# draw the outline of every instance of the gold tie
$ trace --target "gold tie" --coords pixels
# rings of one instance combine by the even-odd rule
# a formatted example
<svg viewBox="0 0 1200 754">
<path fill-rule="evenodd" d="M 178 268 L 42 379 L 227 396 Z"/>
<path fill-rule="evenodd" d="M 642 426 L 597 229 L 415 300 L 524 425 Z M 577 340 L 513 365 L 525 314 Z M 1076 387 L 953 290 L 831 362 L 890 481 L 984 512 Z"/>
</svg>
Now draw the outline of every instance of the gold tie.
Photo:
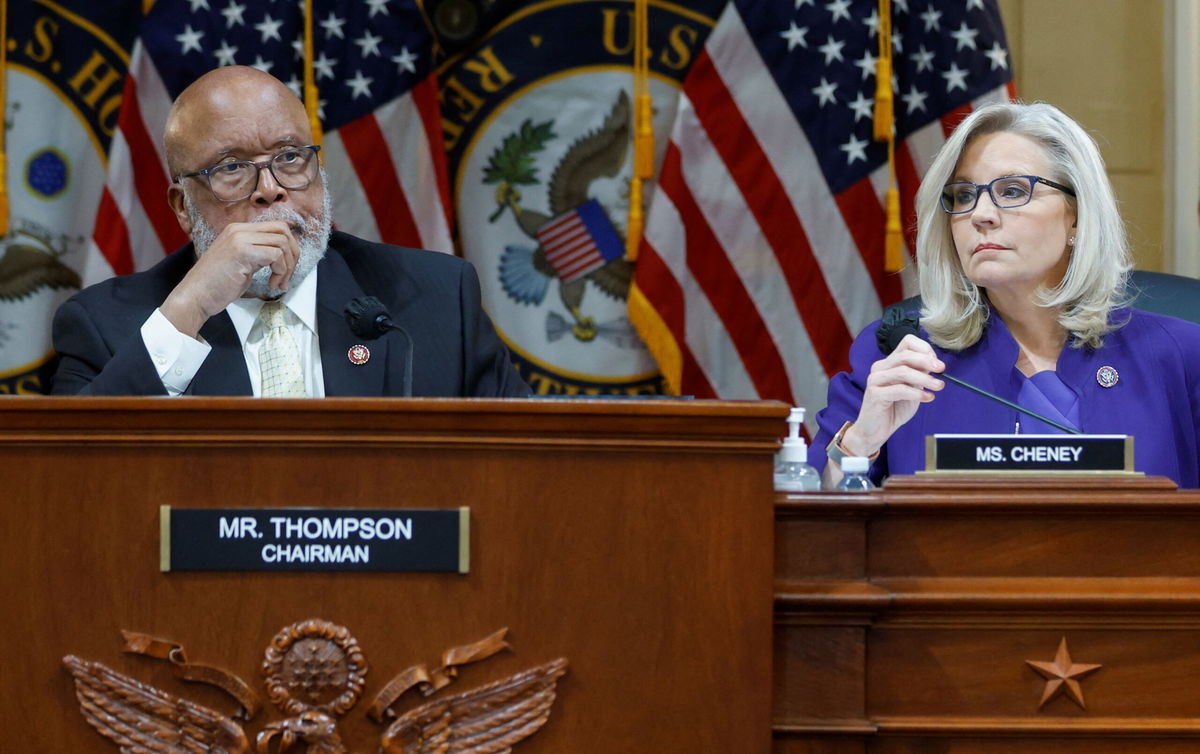
<svg viewBox="0 0 1200 754">
<path fill-rule="evenodd" d="M 261 378 L 261 397 L 307 397 L 299 349 L 293 335 L 287 328 L 285 319 L 286 309 L 281 301 L 269 301 L 262 307 L 259 316 L 266 329 L 266 335 L 259 351 L 259 362 Z"/>
</svg>

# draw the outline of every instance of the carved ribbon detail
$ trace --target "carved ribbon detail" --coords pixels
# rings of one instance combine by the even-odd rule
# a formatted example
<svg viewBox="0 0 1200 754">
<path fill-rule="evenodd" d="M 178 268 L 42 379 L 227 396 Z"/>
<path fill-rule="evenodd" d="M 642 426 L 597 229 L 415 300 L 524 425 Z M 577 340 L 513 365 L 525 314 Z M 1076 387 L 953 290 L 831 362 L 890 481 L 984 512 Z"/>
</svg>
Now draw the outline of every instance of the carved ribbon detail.
<svg viewBox="0 0 1200 754">
<path fill-rule="evenodd" d="M 123 652 L 169 661 L 175 675 L 183 681 L 206 684 L 218 688 L 234 699 L 240 706 L 240 711 L 234 716 L 243 720 L 250 720 L 262 709 L 261 699 L 253 689 L 236 675 L 217 667 L 191 662 L 187 659 L 185 648 L 179 643 L 137 632 L 121 630 L 126 643 Z"/>
<path fill-rule="evenodd" d="M 457 666 L 463 665 L 482 660 L 511 647 L 504 639 L 508 631 L 507 627 L 473 643 L 450 648 L 443 653 L 441 667 L 430 670 L 424 665 L 411 666 L 397 675 L 374 697 L 367 715 L 377 723 L 396 717 L 391 708 L 403 694 L 415 686 L 423 696 L 429 696 L 450 684 L 457 675 Z"/>
</svg>

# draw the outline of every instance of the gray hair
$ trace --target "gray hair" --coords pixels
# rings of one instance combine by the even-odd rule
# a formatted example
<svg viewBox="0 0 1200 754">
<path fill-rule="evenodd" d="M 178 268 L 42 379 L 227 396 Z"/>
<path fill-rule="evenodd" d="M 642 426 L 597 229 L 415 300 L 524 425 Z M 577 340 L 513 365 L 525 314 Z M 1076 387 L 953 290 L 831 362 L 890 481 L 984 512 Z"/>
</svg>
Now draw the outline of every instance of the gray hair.
<svg viewBox="0 0 1200 754">
<path fill-rule="evenodd" d="M 1066 273 L 1057 285 L 1039 291 L 1037 305 L 1058 310 L 1058 322 L 1072 335 L 1072 346 L 1100 347 L 1104 335 L 1121 325 L 1108 323 L 1109 311 L 1125 303 L 1127 276 L 1132 266 L 1126 233 L 1098 146 L 1080 125 L 1053 106 L 1043 103 L 994 103 L 978 109 L 965 119 L 941 148 L 925 176 L 916 196 L 918 227 L 917 248 L 919 283 L 923 301 L 922 324 L 935 344 L 955 351 L 971 346 L 980 339 L 990 310 L 980 290 L 965 274 L 951 235 L 950 216 L 939 207 L 942 189 L 954 173 L 964 151 L 977 136 L 1001 132 L 1024 135 L 1042 145 L 1051 171 L 1046 177 L 1074 188 L 1077 197 L 1064 196 L 1076 212 L 1075 242 Z"/>
</svg>

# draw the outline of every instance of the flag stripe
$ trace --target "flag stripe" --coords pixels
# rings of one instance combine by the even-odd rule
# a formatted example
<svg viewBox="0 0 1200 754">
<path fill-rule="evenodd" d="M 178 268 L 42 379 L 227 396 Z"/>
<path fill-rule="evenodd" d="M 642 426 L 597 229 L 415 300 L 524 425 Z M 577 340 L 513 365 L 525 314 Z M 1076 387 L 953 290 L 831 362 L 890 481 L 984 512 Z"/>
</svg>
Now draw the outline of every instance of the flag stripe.
<svg viewBox="0 0 1200 754">
<path fill-rule="evenodd" d="M 896 288 L 897 282 L 895 276 L 888 276 L 884 268 L 884 253 L 886 222 L 886 211 L 880 203 L 868 178 L 857 182 L 835 196 L 835 201 L 853 241 L 866 265 L 877 297 L 881 300 L 894 300 L 899 292 Z"/>
<path fill-rule="evenodd" d="M 134 183 L 144 209 L 163 249 L 173 249 L 183 244 L 186 239 L 167 203 L 167 189 L 170 183 L 163 164 L 156 160 L 137 160 L 133 162 Z M 141 116 L 140 107 L 136 92 L 136 80 L 132 77 L 127 77 L 120 119 L 122 133 L 132 155 L 143 154 L 158 156 L 158 152 Z"/>
<path fill-rule="evenodd" d="M 165 146 L 162 142 L 173 98 L 169 94 L 150 56 L 140 44 L 136 47 L 129 74 L 135 81 L 139 107 L 139 113 L 153 147 L 153 154 L 159 164 L 166 166 Z"/>
<path fill-rule="evenodd" d="M 403 243 L 404 239 L 420 238 L 408 201 L 390 161 L 381 158 L 387 153 L 387 144 L 373 114 L 369 114 L 338 128 L 342 144 L 364 189 L 376 223 L 381 233 L 381 239 L 386 243 Z"/>
<path fill-rule="evenodd" d="M 807 399 L 815 389 L 823 396 L 826 379 L 823 364 L 813 358 L 814 348 L 808 333 L 809 323 L 801 317 L 797 295 L 790 286 L 785 264 L 795 263 L 795 255 L 770 253 L 771 247 L 732 176 L 704 131 L 691 118 L 691 103 L 685 98 L 681 103 L 680 129 L 675 134 L 681 151 L 692 158 L 681 163 L 684 179 L 733 267 L 742 286 L 752 297 L 758 314 L 763 320 L 785 369 L 794 399 Z M 738 368 L 723 367 L 724 384 L 730 385 L 729 376 L 736 373 L 740 380 L 746 374 L 743 363 L 733 354 L 722 355 L 720 360 Z M 735 397 L 754 397 L 758 392 L 745 392 L 739 387 Z M 711 353 L 717 344 L 710 341 L 705 350 Z M 736 328 L 733 335 L 726 333 L 725 338 L 736 337 Z M 827 318 L 827 312 L 819 312 L 822 319 Z M 811 275 L 800 281 L 810 283 Z M 745 390 L 750 390 L 748 376 Z"/>
<path fill-rule="evenodd" d="M 723 86 L 730 91 L 739 109 L 783 184 L 785 195 L 804 228 L 811 232 L 811 250 L 822 275 L 812 285 L 825 285 L 836 302 L 847 332 L 857 332 L 879 314 L 879 304 L 870 275 L 860 255 L 846 252 L 854 249 L 854 243 L 840 210 L 829 192 L 812 190 L 812 182 L 822 175 L 820 163 L 806 134 L 789 111 L 789 106 L 757 52 L 736 8 L 730 4 L 708 43 L 719 80 L 706 82 L 706 86 Z M 807 277 L 814 277 L 810 267 L 802 272 Z M 737 86 L 729 87 L 726 81 L 737 81 Z M 685 81 L 685 92 L 691 91 Z"/>
<path fill-rule="evenodd" d="M 573 225 L 583 225 L 582 221 L 577 212 L 573 211 L 556 218 L 552 219 L 538 229 L 537 233 L 539 236 L 552 234 L 562 227 L 569 227 Z"/>
<path fill-rule="evenodd" d="M 430 76 L 411 91 L 383 106 L 375 114 L 376 123 L 386 143 L 386 157 L 402 188 L 407 210 L 418 233 L 415 237 L 397 237 L 393 242 L 453 253 L 453 245 L 450 232 L 448 184 L 445 175 L 446 164 L 440 133 L 431 141 L 428 135 L 431 122 L 440 130 L 440 116 L 435 98 L 432 110 L 418 103 L 418 95 L 429 88 Z"/>
<path fill-rule="evenodd" d="M 663 166 L 659 186 L 671 199 L 689 232 L 687 260 L 689 269 L 696 278 L 731 337 L 742 362 L 768 364 L 772 367 L 750 376 L 759 395 L 786 396 L 790 401 L 791 391 L 785 377 L 786 371 L 768 331 L 751 296 L 740 282 L 733 266 L 691 193 L 682 173 L 678 150 L 669 153 Z"/>
<path fill-rule="evenodd" d="M 115 238 L 112 242 L 127 245 L 132 256 L 134 269 L 143 269 L 160 260 L 166 252 L 172 250 L 163 246 L 159 236 L 146 213 L 134 179 L 134 163 L 123 131 L 118 128 L 110 145 L 110 157 L 107 187 L 113 198 L 115 210 L 121 215 L 121 223 L 126 229 L 128 237 L 124 241 Z M 172 214 L 170 227 L 180 232 L 177 222 Z M 165 195 L 152 197 L 165 205 L 167 200 Z"/>
<path fill-rule="evenodd" d="M 537 231 L 537 237 L 544 242 L 551 242 L 563 237 L 576 236 L 587 232 L 582 220 L 576 215 L 573 214 L 561 221 L 551 223 Z"/>
<path fill-rule="evenodd" d="M 128 229 L 111 193 L 106 186 L 102 192 L 93 233 L 93 239 L 111 268 L 112 274 L 123 275 L 135 271 L 132 253 L 129 243 Z"/>
<path fill-rule="evenodd" d="M 557 245 L 547 250 L 547 254 L 561 264 L 573 263 L 587 256 L 589 251 L 594 250 L 594 246 L 588 244 L 586 239 L 581 243 L 577 243 L 570 246 L 565 246 Z"/>
<path fill-rule="evenodd" d="M 600 257 L 594 244 L 588 236 L 565 244 L 553 244 L 552 249 L 554 257 L 564 262 L 576 260 L 585 256 L 590 252 L 595 256 Z M 551 248 L 546 250 L 550 252 Z"/>
<path fill-rule="evenodd" d="M 101 264 L 90 260 L 85 266 L 85 282 L 91 284 L 114 274 L 124 274 L 153 265 L 183 237 L 173 213 L 161 211 L 156 214 L 161 223 L 156 228 L 143 205 L 145 201 L 162 210 L 167 210 L 166 188 L 159 192 L 149 187 L 144 198 L 140 193 L 139 176 L 143 170 L 137 163 L 145 163 L 150 171 L 165 174 L 165 163 L 157 140 L 149 138 L 150 128 L 141 118 L 146 117 L 159 126 L 155 133 L 161 133 L 169 100 L 159 108 L 144 100 L 153 92 L 161 92 L 162 85 L 142 45 L 139 41 L 135 46 L 127 78 L 123 85 L 123 102 L 131 103 L 138 99 L 138 106 L 122 108 L 109 150 L 109 167 L 105 192 L 109 199 L 99 204 L 92 237 L 105 262 Z M 136 162 L 127 139 L 127 134 L 143 134 L 141 141 L 143 151 L 138 153 Z"/>
<path fill-rule="evenodd" d="M 949 111 L 939 118 L 942 127 L 943 135 L 948 139 L 959 123 L 970 113 L 972 108 L 968 103 Z"/>
<path fill-rule="evenodd" d="M 742 398 L 758 398 L 757 393 L 725 327 L 696 279 L 688 269 L 688 229 L 684 227 L 678 210 L 665 192 L 660 192 L 651 207 L 648 217 L 645 238 L 655 251 L 671 278 L 662 280 L 662 287 L 670 291 L 672 282 L 678 285 L 685 307 L 681 314 L 678 341 L 673 347 L 679 355 L 679 369 L 665 374 L 671 385 L 677 386 L 685 394 L 702 395 L 704 385 L 714 388 L 718 385 Z M 672 141 L 668 146 L 664 164 L 678 163 L 680 147 Z M 651 320 L 664 322 L 653 315 L 642 316 L 640 309 L 635 308 L 630 314 L 644 326 Z M 647 283 L 658 282 L 651 275 Z"/>
<path fill-rule="evenodd" d="M 920 176 L 913 159 L 909 140 L 897 143 L 895 151 L 896 157 L 895 162 L 897 183 L 901 202 L 901 217 L 915 219 L 903 225 L 905 243 L 909 249 L 916 250 L 916 208 L 915 201 L 916 193 L 920 183 Z"/>
<path fill-rule="evenodd" d="M 677 281 L 663 263 L 662 259 L 647 239 L 643 239 L 638 257 L 638 274 L 642 279 L 653 281 L 654 288 L 661 294 L 656 311 L 674 336 L 675 341 L 680 344 L 682 366 L 679 392 L 699 398 L 716 398 L 717 394 L 699 366 L 695 356 L 687 344 L 685 320 L 686 311 L 683 293 Z"/>
<path fill-rule="evenodd" d="M 586 228 L 578 223 L 575 227 L 568 227 L 559 233 L 536 234 L 538 238 L 546 247 L 565 248 L 577 247 L 591 243 L 592 239 Z"/>
<path fill-rule="evenodd" d="M 325 135 L 322 152 L 331 191 L 335 224 L 340 229 L 368 239 L 381 239 L 381 232 L 376 223 L 370 202 L 342 142 L 340 131 L 332 131 Z"/>
<path fill-rule="evenodd" d="M 836 309 L 836 302 L 821 278 L 808 273 L 817 263 L 806 232 L 786 200 L 787 193 L 753 132 L 749 130 L 728 90 L 715 83 L 702 92 L 707 96 L 693 103 L 702 127 L 726 165 L 780 265 L 803 321 L 826 324 L 821 312 Z M 835 321 L 808 332 L 828 370 L 845 361 L 835 356 L 850 336 L 847 329 Z M 700 54 L 692 70 L 699 76 L 716 76 L 708 55 Z"/>
<path fill-rule="evenodd" d="M 437 243 L 446 245 L 430 245 L 426 247 L 453 252 L 450 229 L 453 225 L 453 213 L 447 161 L 439 100 L 437 75 L 431 73 L 411 89 L 412 99 L 418 113 L 418 119 L 424 130 L 422 156 L 431 159 L 430 169 L 425 172 L 427 184 L 429 174 L 432 172 L 433 184 L 437 189 L 436 196 L 429 191 L 429 196 L 434 197 L 440 205 L 441 236 Z M 393 152 L 402 159 L 412 158 L 413 154 L 404 152 Z M 434 239 L 439 234 L 433 234 Z"/>
</svg>

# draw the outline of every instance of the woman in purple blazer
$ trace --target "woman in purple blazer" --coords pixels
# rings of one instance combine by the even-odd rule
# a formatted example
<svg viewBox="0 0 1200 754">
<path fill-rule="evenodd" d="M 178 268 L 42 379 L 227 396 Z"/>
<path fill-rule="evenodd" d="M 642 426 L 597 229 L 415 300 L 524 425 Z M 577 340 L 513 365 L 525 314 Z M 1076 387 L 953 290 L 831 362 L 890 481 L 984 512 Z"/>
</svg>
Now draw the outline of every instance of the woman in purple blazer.
<svg viewBox="0 0 1200 754">
<path fill-rule="evenodd" d="M 1197 429 L 1200 425 L 1200 325 L 1124 307 L 1131 262 L 1126 235 L 1098 147 L 1080 126 L 1052 105 L 1006 103 L 985 106 L 966 118 L 936 156 L 917 194 L 917 255 L 922 304 L 919 335 L 906 335 L 890 355 L 884 356 L 877 345 L 878 322 L 867 327 L 851 345 L 851 372 L 834 376 L 810 457 L 830 486 L 842 476 L 835 460 L 845 455 L 870 456 L 875 480 L 891 474 L 910 474 L 924 467 L 924 437 L 937 433 L 1042 433 L 1062 431 L 938 378 L 943 371 L 1083 432 L 1134 435 L 1136 470 L 1172 478 L 1183 487 L 1200 487 Z"/>
</svg>

